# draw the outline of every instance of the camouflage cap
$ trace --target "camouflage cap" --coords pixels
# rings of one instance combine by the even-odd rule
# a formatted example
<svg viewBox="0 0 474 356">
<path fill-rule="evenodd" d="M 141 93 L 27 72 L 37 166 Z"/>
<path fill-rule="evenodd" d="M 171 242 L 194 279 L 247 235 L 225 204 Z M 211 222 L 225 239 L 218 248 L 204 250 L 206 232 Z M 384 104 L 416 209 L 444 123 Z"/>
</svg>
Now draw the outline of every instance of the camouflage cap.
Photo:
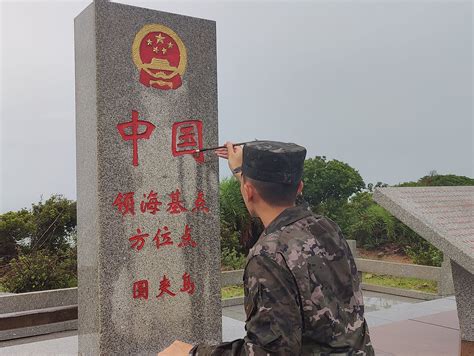
<svg viewBox="0 0 474 356">
<path fill-rule="evenodd" d="M 287 143 L 272 141 L 257 141 L 246 144 L 243 149 L 243 155 L 242 174 L 247 177 L 256 180 L 268 182 L 291 184 L 297 184 L 302 178 L 304 162 L 307 150 L 303 147 L 293 143 Z"/>
</svg>

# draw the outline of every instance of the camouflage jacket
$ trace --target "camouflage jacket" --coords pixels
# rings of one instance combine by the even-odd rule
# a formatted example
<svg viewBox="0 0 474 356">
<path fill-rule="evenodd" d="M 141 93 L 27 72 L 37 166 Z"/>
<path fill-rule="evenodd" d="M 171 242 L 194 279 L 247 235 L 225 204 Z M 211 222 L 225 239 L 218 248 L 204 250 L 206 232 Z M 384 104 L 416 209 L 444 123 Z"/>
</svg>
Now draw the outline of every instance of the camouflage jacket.
<svg viewBox="0 0 474 356">
<path fill-rule="evenodd" d="M 247 333 L 244 338 L 214 346 L 201 344 L 194 347 L 191 354 L 200 356 L 209 355 L 319 355 L 374 355 L 369 336 L 368 327 L 364 317 L 364 308 L 359 278 L 353 257 L 339 227 L 331 220 L 322 216 L 314 215 L 307 209 L 297 206 L 285 210 L 270 224 L 249 252 L 244 275 L 246 326 Z"/>
</svg>

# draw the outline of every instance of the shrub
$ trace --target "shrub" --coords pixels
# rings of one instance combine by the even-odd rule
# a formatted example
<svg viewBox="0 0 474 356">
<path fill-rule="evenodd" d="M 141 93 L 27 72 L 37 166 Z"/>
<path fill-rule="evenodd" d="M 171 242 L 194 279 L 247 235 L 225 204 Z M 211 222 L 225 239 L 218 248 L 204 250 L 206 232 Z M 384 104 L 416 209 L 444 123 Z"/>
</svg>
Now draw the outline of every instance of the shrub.
<svg viewBox="0 0 474 356">
<path fill-rule="evenodd" d="M 397 220 L 395 228 L 398 242 L 408 256 L 417 264 L 433 266 L 440 266 L 443 260 L 443 256 L 442 252 L 432 245 L 403 223 Z"/>
<path fill-rule="evenodd" d="M 34 251 L 27 255 L 21 255 L 9 262 L 8 271 L 0 280 L 3 287 L 10 292 L 17 293 L 63 288 L 72 287 L 77 285 L 76 260 L 74 251 L 68 251 L 64 254 L 56 255 L 51 254 L 44 250 L 40 251 Z"/>
<path fill-rule="evenodd" d="M 408 256 L 412 259 L 415 264 L 434 266 L 440 267 L 443 261 L 443 253 L 435 247 L 426 241 L 422 239 L 418 244 L 413 244 L 410 246 L 406 246 L 404 250 Z"/>
<path fill-rule="evenodd" d="M 221 224 L 232 231 L 241 231 L 242 227 L 248 224 L 250 217 L 242 197 L 240 190 L 240 182 L 232 177 L 223 180 L 220 184 L 220 214 Z"/>
<path fill-rule="evenodd" d="M 372 193 L 366 192 L 360 192 L 351 197 L 348 202 L 341 202 L 333 201 L 332 204 L 328 202 L 321 204 L 318 213 L 326 216 L 335 221 L 341 229 L 345 237 L 350 237 L 352 229 L 351 231 L 352 226 L 359 222 L 362 215 L 371 206 L 376 204 L 372 199 Z"/>
<path fill-rule="evenodd" d="M 238 255 L 245 255 L 245 248 L 240 242 L 240 238 L 249 228 L 251 223 L 251 219 L 244 202 L 240 190 L 240 182 L 233 177 L 222 180 L 220 184 L 220 211 L 221 233 L 221 250 L 235 251 Z"/>
<path fill-rule="evenodd" d="M 221 264 L 224 270 L 233 270 L 242 269 L 244 268 L 246 263 L 246 256 L 238 252 L 234 249 L 224 248 L 222 248 L 221 257 Z"/>
<path fill-rule="evenodd" d="M 395 218 L 383 208 L 377 205 L 372 205 L 362 212 L 357 222 L 350 227 L 350 236 L 357 241 L 357 244 L 366 248 L 372 249 L 380 246 L 393 240 L 395 235 Z"/>
<path fill-rule="evenodd" d="M 229 228 L 222 226 L 221 229 L 221 250 L 227 249 L 228 251 L 234 250 L 239 253 L 242 254 L 245 252 L 242 247 L 239 240 L 240 235 L 240 231 L 233 231 Z"/>
</svg>

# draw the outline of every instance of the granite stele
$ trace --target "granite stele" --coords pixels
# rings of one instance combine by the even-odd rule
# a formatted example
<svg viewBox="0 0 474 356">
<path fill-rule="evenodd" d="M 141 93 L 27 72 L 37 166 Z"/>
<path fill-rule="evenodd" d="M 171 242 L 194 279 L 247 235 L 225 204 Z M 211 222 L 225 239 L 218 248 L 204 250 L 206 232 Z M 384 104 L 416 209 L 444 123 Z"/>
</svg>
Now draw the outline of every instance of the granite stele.
<svg viewBox="0 0 474 356">
<path fill-rule="evenodd" d="M 461 332 L 461 355 L 474 355 L 474 187 L 470 186 L 460 187 L 415 187 L 381 188 L 375 190 L 374 197 L 375 201 L 388 210 L 395 216 L 416 232 L 443 252 L 445 257 L 450 259 L 455 290 L 457 306 Z"/>
<path fill-rule="evenodd" d="M 192 343 L 221 341 L 219 210 L 218 206 L 218 164 L 216 155 L 194 153 L 197 149 L 218 144 L 216 56 L 216 22 L 103 1 L 95 1 L 75 19 L 78 244 L 79 282 L 79 353 L 83 355 L 114 354 L 155 354 L 177 339 Z"/>
</svg>

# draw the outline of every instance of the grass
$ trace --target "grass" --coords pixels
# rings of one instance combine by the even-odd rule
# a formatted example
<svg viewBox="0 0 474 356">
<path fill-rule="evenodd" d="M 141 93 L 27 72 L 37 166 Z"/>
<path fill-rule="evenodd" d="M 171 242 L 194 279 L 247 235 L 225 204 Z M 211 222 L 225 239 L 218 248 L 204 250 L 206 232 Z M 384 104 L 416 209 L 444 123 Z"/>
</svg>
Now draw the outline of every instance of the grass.
<svg viewBox="0 0 474 356">
<path fill-rule="evenodd" d="M 369 284 L 391 287 L 413 290 L 424 292 L 433 293 L 437 293 L 437 282 L 428 280 L 406 277 L 397 277 L 385 275 L 377 275 L 369 273 L 363 273 L 363 282 Z"/>
<path fill-rule="evenodd" d="M 363 282 L 369 284 L 391 287 L 413 290 L 430 293 L 437 293 L 437 282 L 428 280 L 405 277 L 396 277 L 384 275 L 377 275 L 369 273 L 363 273 Z M 225 299 L 244 296 L 244 290 L 242 285 L 233 285 L 231 286 L 223 287 L 221 290 L 221 295 L 222 299 Z"/>
<path fill-rule="evenodd" d="M 226 299 L 236 297 L 240 297 L 244 296 L 244 290 L 242 285 L 230 285 L 232 286 L 223 287 L 221 290 L 221 297 L 222 299 Z"/>
</svg>

